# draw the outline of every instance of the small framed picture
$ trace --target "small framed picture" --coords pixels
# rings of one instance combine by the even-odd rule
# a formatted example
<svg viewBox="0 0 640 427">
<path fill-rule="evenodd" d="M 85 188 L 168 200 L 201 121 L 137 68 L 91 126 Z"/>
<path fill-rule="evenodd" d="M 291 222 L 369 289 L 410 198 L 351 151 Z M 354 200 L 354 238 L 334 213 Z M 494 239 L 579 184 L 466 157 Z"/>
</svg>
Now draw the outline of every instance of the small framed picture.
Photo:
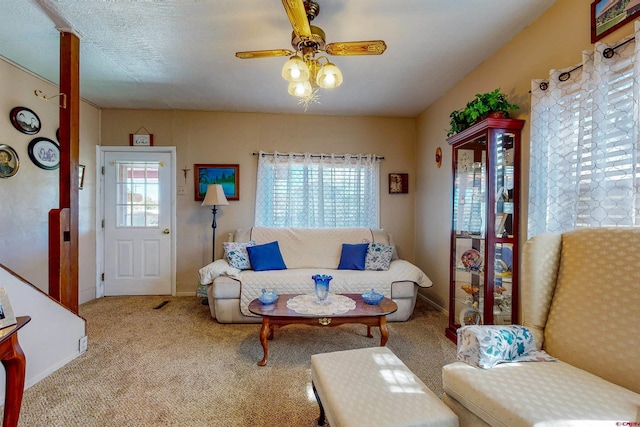
<svg viewBox="0 0 640 427">
<path fill-rule="evenodd" d="M 35 138 L 28 144 L 28 155 L 35 165 L 46 170 L 53 170 L 59 168 L 60 158 L 60 150 L 58 144 L 52 140 L 44 137 L 38 137 L 40 138 Z"/>
<path fill-rule="evenodd" d="M 221 184 L 224 190 L 225 196 L 228 200 L 239 200 L 239 164 L 194 164 L 195 198 L 196 201 L 203 201 L 209 184 Z"/>
<path fill-rule="evenodd" d="M 389 173 L 389 194 L 401 194 L 408 193 L 408 173 Z"/>
<path fill-rule="evenodd" d="M 10 303 L 5 287 L 0 287 L 0 328 L 4 328 L 16 324 L 17 322 Z"/>
<path fill-rule="evenodd" d="M 29 109 L 28 108 L 19 106 L 20 107 L 14 107 L 10 112 L 10 118 L 11 122 L 16 129 L 24 134 L 33 135 L 38 133 L 41 128 L 41 123 L 39 118 L 36 113 Z"/>
<path fill-rule="evenodd" d="M 6 178 L 10 177 L 14 175 L 18 172 L 19 166 L 19 161 L 18 156 L 14 149 L 9 146 L 4 144 L 0 144 L 0 178 Z"/>
<path fill-rule="evenodd" d="M 130 134 L 130 146 L 153 146 L 153 135 L 151 134 Z"/>
</svg>

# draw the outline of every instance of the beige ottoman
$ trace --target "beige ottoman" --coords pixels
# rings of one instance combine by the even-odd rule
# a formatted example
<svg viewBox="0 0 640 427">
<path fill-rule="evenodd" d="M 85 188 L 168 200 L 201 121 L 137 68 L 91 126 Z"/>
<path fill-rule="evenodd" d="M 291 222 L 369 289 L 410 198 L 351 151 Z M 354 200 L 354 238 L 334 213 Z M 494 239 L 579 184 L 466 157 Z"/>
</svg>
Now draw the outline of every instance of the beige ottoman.
<svg viewBox="0 0 640 427">
<path fill-rule="evenodd" d="M 415 376 L 393 352 L 386 347 L 372 347 L 360 349 L 312 355 L 311 360 L 312 381 L 320 409 L 319 425 L 323 425 L 325 416 L 332 427 L 395 426 L 421 426 L 458 427 L 458 418 L 420 379 Z"/>
</svg>

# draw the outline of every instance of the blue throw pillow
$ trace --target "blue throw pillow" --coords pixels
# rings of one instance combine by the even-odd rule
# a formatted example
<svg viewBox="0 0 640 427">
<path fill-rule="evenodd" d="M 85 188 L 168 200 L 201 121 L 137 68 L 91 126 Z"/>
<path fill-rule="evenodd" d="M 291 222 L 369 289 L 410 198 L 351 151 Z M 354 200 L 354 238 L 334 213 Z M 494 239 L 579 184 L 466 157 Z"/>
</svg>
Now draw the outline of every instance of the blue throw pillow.
<svg viewBox="0 0 640 427">
<path fill-rule="evenodd" d="M 340 270 L 365 270 L 365 261 L 369 243 L 364 243 L 362 244 L 343 244 L 342 249 L 340 262 L 338 268 Z"/>
<path fill-rule="evenodd" d="M 246 248 L 249 256 L 251 267 L 252 265 L 254 271 L 279 270 L 283 270 L 287 269 L 280 251 L 279 246 L 277 241 L 265 244 L 253 246 L 249 246 Z"/>
</svg>

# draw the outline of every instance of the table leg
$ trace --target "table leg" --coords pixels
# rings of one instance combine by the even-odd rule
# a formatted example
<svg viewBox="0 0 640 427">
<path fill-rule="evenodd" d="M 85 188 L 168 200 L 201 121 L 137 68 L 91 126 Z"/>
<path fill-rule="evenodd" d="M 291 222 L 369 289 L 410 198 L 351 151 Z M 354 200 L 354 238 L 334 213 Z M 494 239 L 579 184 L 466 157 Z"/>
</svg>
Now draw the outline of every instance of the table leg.
<svg viewBox="0 0 640 427">
<path fill-rule="evenodd" d="M 369 325 L 367 325 L 367 336 L 368 338 L 372 338 L 374 336 L 371 333 L 371 326 Z"/>
<path fill-rule="evenodd" d="M 263 317 L 262 322 L 262 326 L 260 332 L 260 341 L 262 345 L 264 353 L 263 358 L 259 363 L 258 361 L 258 366 L 265 366 L 267 362 L 268 354 L 268 341 L 269 337 L 273 338 L 273 332 L 270 326 L 269 317 Z"/>
<path fill-rule="evenodd" d="M 18 342 L 17 335 L 14 335 L 8 340 L 4 342 L 11 345 L 7 348 L 3 348 L 1 363 L 5 366 L 6 374 L 5 404 L 4 411 L 3 426 L 8 427 L 14 427 L 18 425 L 18 422 L 24 389 L 25 378 L 26 360 L 23 352 Z"/>
<path fill-rule="evenodd" d="M 381 341 L 380 346 L 385 346 L 386 343 L 388 339 L 389 335 L 387 327 L 386 316 L 380 316 L 379 321 L 379 327 L 381 334 Z"/>
</svg>

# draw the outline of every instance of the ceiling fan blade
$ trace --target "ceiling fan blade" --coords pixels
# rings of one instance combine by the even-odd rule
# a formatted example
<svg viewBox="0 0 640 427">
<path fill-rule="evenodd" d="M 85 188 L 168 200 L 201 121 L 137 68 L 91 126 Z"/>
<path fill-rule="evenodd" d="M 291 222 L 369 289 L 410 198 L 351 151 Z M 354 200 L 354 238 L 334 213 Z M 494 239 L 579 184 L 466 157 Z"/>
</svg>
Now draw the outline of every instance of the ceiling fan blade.
<svg viewBox="0 0 640 427">
<path fill-rule="evenodd" d="M 325 46 L 325 50 L 328 54 L 340 56 L 371 55 L 378 55 L 383 54 L 387 47 L 384 41 L 380 40 L 373 40 L 371 41 L 341 42 L 330 43 Z"/>
<path fill-rule="evenodd" d="M 303 0 L 282 0 L 282 2 L 295 34 L 301 38 L 309 38 L 311 35 L 311 30 L 304 5 Z"/>
<path fill-rule="evenodd" d="M 262 58 L 270 57 L 287 56 L 291 56 L 296 52 L 286 49 L 279 49 L 277 50 L 266 50 L 254 51 L 236 52 L 235 56 L 241 59 Z"/>
</svg>

